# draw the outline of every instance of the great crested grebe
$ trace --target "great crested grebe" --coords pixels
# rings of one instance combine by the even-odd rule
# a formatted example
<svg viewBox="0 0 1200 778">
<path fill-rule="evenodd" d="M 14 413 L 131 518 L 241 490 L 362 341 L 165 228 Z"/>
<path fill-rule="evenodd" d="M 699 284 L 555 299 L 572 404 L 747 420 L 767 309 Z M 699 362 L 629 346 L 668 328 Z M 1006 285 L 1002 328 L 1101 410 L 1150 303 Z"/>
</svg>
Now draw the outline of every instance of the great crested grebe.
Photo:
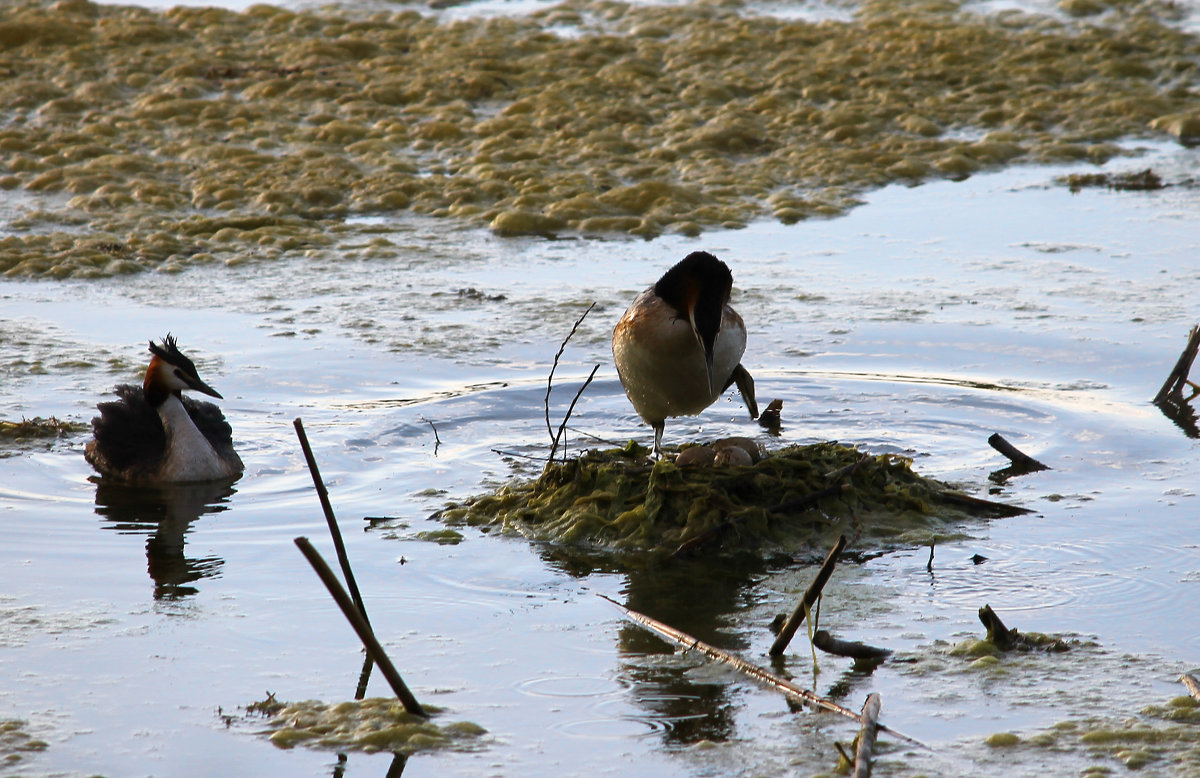
<svg viewBox="0 0 1200 778">
<path fill-rule="evenodd" d="M 152 355 L 142 386 L 123 384 L 114 389 L 120 400 L 98 404 L 100 415 L 92 420 L 94 438 L 85 447 L 85 458 L 103 476 L 121 481 L 148 483 L 193 482 L 235 478 L 243 472 L 244 465 L 232 446 L 231 429 L 217 405 L 182 396 L 182 390 L 191 389 L 222 400 L 221 395 L 200 379 L 192 361 L 178 350 L 175 338 L 168 334 L 159 345 L 150 341 L 149 348 Z"/>
<path fill-rule="evenodd" d="M 728 267 L 709 252 L 693 252 L 667 271 L 654 285 L 640 294 L 615 325 L 612 341 L 613 356 L 622 385 L 635 410 L 654 430 L 654 453 L 661 456 L 661 439 L 667 417 L 698 414 L 712 404 L 735 381 L 752 418 L 759 416 L 751 376 L 739 362 L 746 348 L 745 322 L 728 303 L 733 277 Z"/>
</svg>

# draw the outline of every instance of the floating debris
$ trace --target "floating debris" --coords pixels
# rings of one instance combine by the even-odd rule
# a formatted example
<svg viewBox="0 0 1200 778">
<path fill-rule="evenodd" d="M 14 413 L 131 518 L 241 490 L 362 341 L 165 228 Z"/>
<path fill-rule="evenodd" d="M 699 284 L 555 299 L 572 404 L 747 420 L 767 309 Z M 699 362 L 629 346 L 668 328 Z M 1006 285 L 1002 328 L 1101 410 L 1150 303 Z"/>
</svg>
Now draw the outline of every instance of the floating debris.
<svg viewBox="0 0 1200 778">
<path fill-rule="evenodd" d="M 680 467 L 668 458 L 650 463 L 647 449 L 631 441 L 625 448 L 586 452 L 576 459 L 550 465 L 538 479 L 507 484 L 494 493 L 451 505 L 434 515 L 448 523 L 498 527 L 548 542 L 584 544 L 610 551 L 674 551 L 682 545 L 712 538 L 712 544 L 736 547 L 765 544 L 787 549 L 827 548 L 840 533 L 898 543 L 946 530 L 951 524 L 973 515 L 1015 515 L 1024 509 L 976 499 L 913 472 L 908 459 L 893 455 L 869 455 L 835 442 L 790 447 L 775 451 L 753 464 Z"/>
<path fill-rule="evenodd" d="M 47 418 L 37 417 L 30 419 L 23 419 L 19 422 L 0 420 L 0 440 L 24 441 L 31 439 L 60 438 L 75 433 L 86 431 L 89 427 L 83 423 L 64 421 L 52 416 Z"/>
<path fill-rule="evenodd" d="M 280 704 L 271 694 L 266 701 L 253 703 L 246 708 L 248 713 L 269 717 L 266 730 L 272 743 L 284 749 L 302 745 L 316 748 L 361 750 L 367 752 L 386 751 L 401 753 L 441 749 L 465 750 L 476 746 L 486 730 L 472 722 L 457 722 L 439 725 L 419 716 L 406 712 L 402 703 L 394 698 L 373 698 L 329 704 L 314 700 Z M 437 713 L 438 709 L 425 705 L 426 712 Z"/>
<path fill-rule="evenodd" d="M 1020 632 L 1014 628 L 1008 628 L 988 604 L 979 609 L 979 618 L 987 630 L 985 639 L 968 639 L 954 646 L 950 651 L 950 655 L 976 658 L 994 656 L 999 652 L 1016 651 L 1020 652 L 1039 651 L 1054 653 L 1068 651 L 1083 644 L 1077 640 L 1069 641 L 1047 634 L 1032 632 Z"/>
<path fill-rule="evenodd" d="M 1066 185 L 1073 194 L 1085 188 L 1107 188 L 1119 191 L 1152 191 L 1162 189 L 1165 185 L 1160 176 L 1151 169 L 1119 173 L 1075 173 L 1057 178 L 1056 181 Z"/>
<path fill-rule="evenodd" d="M 52 416 L 47 418 L 38 417 L 16 421 L 0 420 L 0 458 L 14 455 L 16 451 L 7 449 L 15 449 L 28 448 L 31 444 L 40 443 L 48 444 L 65 437 L 87 431 L 89 426 L 81 423 L 65 421 Z"/>
</svg>

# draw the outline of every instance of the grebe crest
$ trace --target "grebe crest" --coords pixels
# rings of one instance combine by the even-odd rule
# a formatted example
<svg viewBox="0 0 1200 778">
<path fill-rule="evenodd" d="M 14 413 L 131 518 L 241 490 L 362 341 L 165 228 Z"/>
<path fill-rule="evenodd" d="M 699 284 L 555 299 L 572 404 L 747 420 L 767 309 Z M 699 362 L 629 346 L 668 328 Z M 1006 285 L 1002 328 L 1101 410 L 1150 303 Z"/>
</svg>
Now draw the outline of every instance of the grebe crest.
<svg viewBox="0 0 1200 778">
<path fill-rule="evenodd" d="M 85 457 L 102 476 L 121 481 L 169 483 L 229 479 L 240 475 L 245 467 L 232 446 L 231 429 L 217 405 L 185 397 L 181 392 L 191 389 L 222 400 L 221 395 L 201 379 L 193 362 L 179 350 L 175 338 L 169 334 L 158 344 L 150 341 L 149 350 L 152 355 L 142 386 L 120 385 L 115 390 L 119 400 L 99 404 L 100 415 L 92 419 L 94 438 L 85 447 Z"/>
<path fill-rule="evenodd" d="M 614 359 L 623 388 L 638 414 L 655 429 L 654 452 L 661 456 L 661 438 L 667 417 L 699 414 L 713 403 L 729 386 L 736 383 L 753 419 L 758 415 L 751 376 L 740 363 L 747 342 L 744 321 L 728 303 L 732 288 L 732 274 L 727 265 L 708 252 L 693 252 L 667 271 L 654 285 L 641 293 L 617 323 L 612 340 Z"/>
</svg>

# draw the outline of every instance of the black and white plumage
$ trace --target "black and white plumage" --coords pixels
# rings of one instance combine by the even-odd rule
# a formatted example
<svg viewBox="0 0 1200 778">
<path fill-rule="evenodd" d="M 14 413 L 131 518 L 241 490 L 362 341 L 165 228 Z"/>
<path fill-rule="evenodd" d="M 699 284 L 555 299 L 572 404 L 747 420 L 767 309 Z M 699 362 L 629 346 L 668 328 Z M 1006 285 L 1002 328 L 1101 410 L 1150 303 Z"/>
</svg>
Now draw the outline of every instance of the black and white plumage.
<svg viewBox="0 0 1200 778">
<path fill-rule="evenodd" d="M 151 360 L 141 387 L 127 384 L 115 387 L 118 400 L 98 404 L 100 415 L 92 420 L 94 438 L 85 446 L 85 458 L 103 476 L 121 481 L 148 483 L 194 482 L 234 478 L 241 475 L 245 467 L 233 447 L 231 429 L 220 409 L 214 404 L 183 396 L 181 391 L 190 389 L 221 399 L 221 395 L 201 380 L 192 361 L 179 351 L 175 340 L 169 333 L 160 344 L 150 343 Z"/>
<path fill-rule="evenodd" d="M 654 285 L 641 293 L 614 327 L 612 342 L 613 356 L 623 388 L 638 414 L 655 429 L 654 452 L 661 455 L 661 439 L 667 417 L 699 414 L 712 404 L 730 385 L 736 383 L 752 418 L 758 417 L 752 378 L 740 363 L 746 344 L 746 328 L 741 317 L 728 303 L 732 287 L 732 275 L 728 267 L 709 252 L 693 252 L 667 271 Z"/>
</svg>

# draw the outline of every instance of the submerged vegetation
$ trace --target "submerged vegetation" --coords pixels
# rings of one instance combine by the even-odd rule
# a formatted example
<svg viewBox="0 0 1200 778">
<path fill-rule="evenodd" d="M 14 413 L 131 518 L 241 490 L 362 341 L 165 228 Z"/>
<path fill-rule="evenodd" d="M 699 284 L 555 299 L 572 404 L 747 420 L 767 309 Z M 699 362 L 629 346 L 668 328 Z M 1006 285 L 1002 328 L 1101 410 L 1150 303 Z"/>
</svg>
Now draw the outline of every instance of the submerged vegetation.
<svg viewBox="0 0 1200 778">
<path fill-rule="evenodd" d="M 13 421 L 0 419 L 0 457 L 11 454 L 13 449 L 22 449 L 38 443 L 50 443 L 69 435 L 80 433 L 88 429 L 87 425 L 78 422 L 64 421 L 52 416 L 47 418 L 38 417 Z"/>
<path fill-rule="evenodd" d="M 1083 771 L 1083 775 L 1111 775 L 1115 769 L 1148 770 L 1150 775 L 1195 775 L 1200 769 L 1200 744 L 1196 736 L 1196 728 L 1200 721 L 1200 702 L 1189 696 L 1177 696 L 1164 703 L 1147 706 L 1136 714 L 1119 718 L 1092 716 L 1062 722 L 1045 730 L 1022 737 L 1012 733 L 997 733 L 985 741 L 992 748 L 1017 749 L 1030 754 L 1041 754 L 1044 759 L 1060 759 L 1064 753 L 1088 754 L 1094 765 Z"/>
<path fill-rule="evenodd" d="M 1008 506 L 976 501 L 942 483 L 916 475 L 907 459 L 891 455 L 865 455 L 857 449 L 831 442 L 783 448 L 750 465 L 705 467 L 679 466 L 668 458 L 650 463 L 645 449 L 632 442 L 624 448 L 587 452 L 578 458 L 550 465 L 538 479 L 504 485 L 496 493 L 451 506 L 438 514 L 445 522 L 498 527 L 544 541 L 581 544 L 603 550 L 673 552 L 709 545 L 740 549 L 761 546 L 793 550 L 824 548 L 840 533 L 881 543 L 927 542 L 972 513 L 1021 512 Z"/>
<path fill-rule="evenodd" d="M 27 722 L 19 719 L 0 719 L 0 763 L 11 769 L 15 768 L 30 754 L 46 750 L 49 746 L 47 742 L 33 737 L 27 731 Z"/>
<path fill-rule="evenodd" d="M 249 713 L 268 717 L 269 740 L 281 748 L 290 748 L 300 744 L 320 748 L 411 753 L 424 750 L 473 747 L 487 731 L 470 721 L 439 725 L 419 716 L 406 712 L 402 704 L 394 698 L 374 698 L 330 704 L 313 701 L 282 703 L 269 696 L 267 700 L 246 706 Z M 431 713 L 437 709 L 425 706 Z"/>
<path fill-rule="evenodd" d="M 1078 192 L 1085 188 L 1106 188 L 1119 191 L 1151 191 L 1162 189 L 1165 185 L 1161 177 L 1150 168 L 1138 171 L 1115 173 L 1073 173 L 1056 180 L 1065 185 L 1073 192 Z"/>
<path fill-rule="evenodd" d="M 348 217 L 409 211 L 486 225 L 499 234 L 696 234 L 770 216 L 786 223 L 845 212 L 865 190 L 896 182 L 911 184 L 1021 162 L 1103 162 L 1123 152 L 1117 142 L 1132 137 L 1200 139 L 1200 40 L 1173 26 L 1173 3 L 1071 2 L 1061 19 L 1011 10 L 985 15 L 953 0 L 865 2 L 850 20 L 781 19 L 738 2 L 642 5 L 606 0 L 572 0 L 517 18 L 440 19 L 413 11 L 290 10 L 257 4 L 243 11 L 181 6 L 164 11 L 63 0 L 52 5 L 26 0 L 9 6 L 0 25 L 0 99 L 7 116 L 0 133 L 0 186 L 23 211 L 0 241 L 0 272 L 20 276 L 93 276 L 330 251 Z M 363 252 L 387 255 L 388 238 L 375 235 Z"/>
</svg>

